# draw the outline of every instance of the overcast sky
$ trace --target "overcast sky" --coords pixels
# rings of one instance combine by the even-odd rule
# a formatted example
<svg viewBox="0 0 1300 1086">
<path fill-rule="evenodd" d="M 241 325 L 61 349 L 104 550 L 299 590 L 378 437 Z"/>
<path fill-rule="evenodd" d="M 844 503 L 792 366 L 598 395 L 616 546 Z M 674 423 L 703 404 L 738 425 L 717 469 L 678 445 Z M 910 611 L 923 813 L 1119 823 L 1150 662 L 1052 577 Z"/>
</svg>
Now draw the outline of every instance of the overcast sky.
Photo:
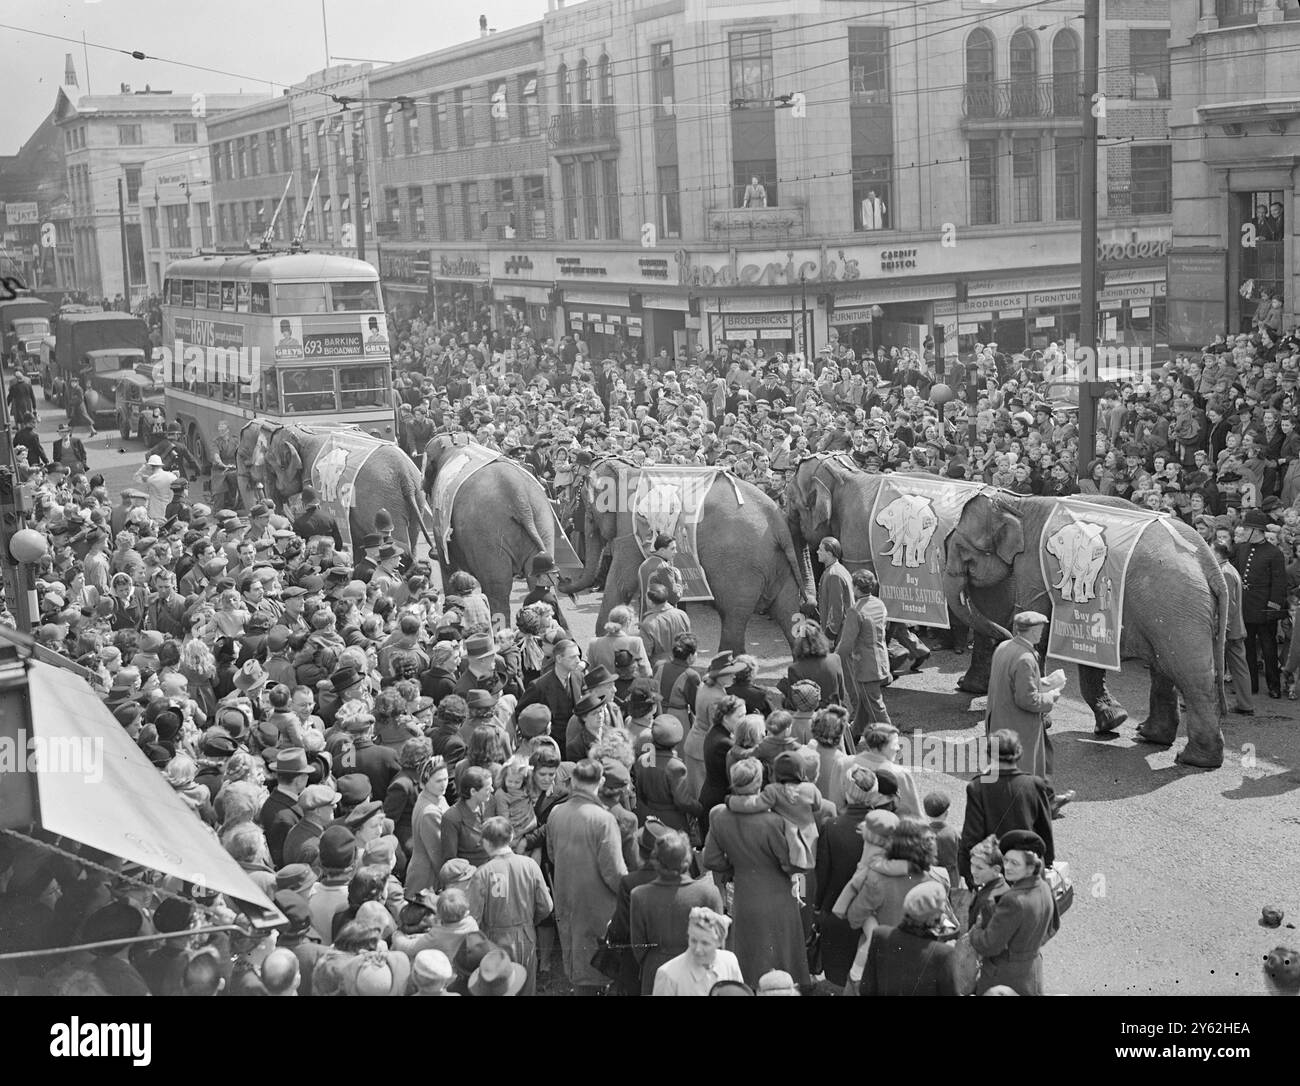
<svg viewBox="0 0 1300 1086">
<path fill-rule="evenodd" d="M 81 45 L 83 31 L 89 43 L 89 85 L 92 93 L 115 93 L 121 83 L 189 93 L 196 91 L 279 92 L 265 81 L 290 84 L 325 66 L 322 0 L 0 0 L 0 23 L 75 39 L 75 44 L 0 28 L 0 64 L 6 75 L 5 109 L 0 112 L 0 154 L 14 154 L 52 107 L 63 74 L 65 54 L 72 51 L 82 92 L 87 88 L 86 58 Z M 397 62 L 478 37 L 478 15 L 487 14 L 490 27 L 505 30 L 542 18 L 548 0 L 366 0 L 325 0 L 330 56 Z M 222 76 L 160 61 L 138 61 L 124 54 L 94 47 L 95 43 L 231 73 Z"/>
</svg>

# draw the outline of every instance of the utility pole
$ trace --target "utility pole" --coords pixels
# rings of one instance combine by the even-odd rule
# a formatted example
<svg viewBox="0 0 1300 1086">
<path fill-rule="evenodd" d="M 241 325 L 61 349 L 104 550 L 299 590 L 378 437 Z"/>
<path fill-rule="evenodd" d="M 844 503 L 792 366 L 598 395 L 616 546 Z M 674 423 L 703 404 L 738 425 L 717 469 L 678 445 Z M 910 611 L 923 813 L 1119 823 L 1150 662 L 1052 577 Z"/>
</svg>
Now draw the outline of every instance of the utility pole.
<svg viewBox="0 0 1300 1086">
<path fill-rule="evenodd" d="M 36 593 L 33 566 L 15 558 L 10 549 L 11 540 L 16 533 L 26 527 L 26 517 L 30 507 L 30 497 L 21 485 L 15 457 L 7 399 L 0 394 L 0 564 L 3 568 L 4 593 L 18 630 L 25 634 L 34 634 L 39 608 L 35 600 Z"/>
<path fill-rule="evenodd" d="M 352 137 L 353 169 L 355 191 L 354 202 L 356 213 L 354 217 L 358 259 L 364 261 L 366 257 L 365 242 L 365 220 L 362 185 L 364 173 L 364 165 L 362 154 L 361 124 L 365 122 L 363 113 L 360 120 L 353 127 Z"/>
<path fill-rule="evenodd" d="M 129 311 L 131 300 L 131 286 L 128 245 L 126 229 L 125 210 L 124 183 L 120 177 L 117 182 L 119 210 L 119 221 L 121 244 L 122 268 L 124 286 L 123 296 Z"/>
<path fill-rule="evenodd" d="M 1100 387 L 1097 370 L 1097 254 L 1098 116 L 1104 114 L 1104 100 L 1098 97 L 1099 42 L 1100 32 L 1100 0 L 1084 0 L 1084 85 L 1082 93 L 1083 120 L 1080 156 L 1081 220 L 1081 275 L 1079 347 L 1083 352 L 1084 369 L 1078 373 L 1079 404 L 1078 415 L 1079 449 L 1076 473 L 1081 480 L 1087 463 L 1095 456 L 1097 398 Z"/>
</svg>

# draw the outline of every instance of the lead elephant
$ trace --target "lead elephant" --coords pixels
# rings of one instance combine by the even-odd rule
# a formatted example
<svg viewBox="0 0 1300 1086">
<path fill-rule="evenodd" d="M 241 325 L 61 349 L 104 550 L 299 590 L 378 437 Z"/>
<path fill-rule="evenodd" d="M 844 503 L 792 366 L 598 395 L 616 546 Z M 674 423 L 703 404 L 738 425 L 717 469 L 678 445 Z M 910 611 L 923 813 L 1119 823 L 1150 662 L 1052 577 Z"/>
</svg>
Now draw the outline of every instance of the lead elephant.
<svg viewBox="0 0 1300 1086">
<path fill-rule="evenodd" d="M 450 517 L 452 531 L 447 558 L 452 568 L 469 572 L 479 581 L 495 615 L 500 615 L 507 624 L 510 619 L 510 596 L 514 578 L 527 572 L 529 561 L 540 552 L 555 557 L 555 520 L 550 502 L 542 486 L 523 466 L 499 459 L 480 468 L 466 479 L 455 496 Z M 423 486 L 426 497 L 430 496 L 439 473 L 457 447 L 449 435 L 437 435 L 427 444 Z"/>
<path fill-rule="evenodd" d="M 246 509 L 258 502 L 258 485 L 282 508 L 300 494 L 305 480 L 311 486 L 315 464 L 330 435 L 340 432 L 338 427 L 286 426 L 255 418 L 240 430 L 236 460 L 239 490 Z M 421 534 L 428 540 L 425 518 L 427 511 L 420 490 L 420 473 L 406 454 L 395 444 L 385 443 L 373 451 L 363 463 L 355 479 L 349 519 L 354 546 L 364 535 L 374 532 L 377 514 L 383 509 L 392 519 L 394 539 L 414 553 Z M 340 479 L 327 473 L 331 484 L 337 487 Z"/>
<path fill-rule="evenodd" d="M 803 571 L 782 513 L 774 501 L 754 485 L 719 473 L 710 487 L 700 508 L 696 534 L 698 560 L 708 580 L 721 621 L 720 651 L 745 652 L 745 633 L 752 614 L 766 614 L 779 624 L 790 641 L 793 617 L 809 602 Z M 637 488 L 626 477 L 638 469 L 623 461 L 607 459 L 594 464 L 582 498 L 581 518 L 586 530 L 585 569 L 577 581 L 562 585 L 567 592 L 587 591 L 597 582 L 606 550 L 611 557 L 596 629 L 602 629 L 613 606 L 637 601 L 640 590 L 638 573 L 643 557 L 632 535 L 619 535 L 618 494 L 629 500 Z"/>
<path fill-rule="evenodd" d="M 1173 534 L 1161 525 L 1152 525 L 1140 537 L 1129 562 L 1124 587 L 1120 659 L 1139 657 L 1150 666 L 1149 716 L 1136 730 L 1140 740 L 1165 746 L 1172 744 L 1182 720 L 1179 693 L 1186 705 L 1188 742 L 1176 760 L 1183 764 L 1214 769 L 1223 763 L 1223 739 L 1219 724 L 1226 709 L 1222 676 L 1227 614 L 1227 587 L 1217 563 L 1203 540 L 1187 525 L 1170 519 Z M 1043 530 L 1057 499 L 1017 495 L 989 490 L 969 500 L 947 542 L 945 589 L 951 613 L 991 639 L 1005 637 L 1011 614 L 1021 608 L 1050 613 L 1050 599 L 1040 560 Z M 1097 734 L 1112 733 L 1127 716 L 1106 690 L 1104 670 L 1079 666 L 1081 693 L 1094 711 Z M 1131 510 L 1131 504 L 1115 497 L 1083 496 L 1077 500 Z"/>
</svg>

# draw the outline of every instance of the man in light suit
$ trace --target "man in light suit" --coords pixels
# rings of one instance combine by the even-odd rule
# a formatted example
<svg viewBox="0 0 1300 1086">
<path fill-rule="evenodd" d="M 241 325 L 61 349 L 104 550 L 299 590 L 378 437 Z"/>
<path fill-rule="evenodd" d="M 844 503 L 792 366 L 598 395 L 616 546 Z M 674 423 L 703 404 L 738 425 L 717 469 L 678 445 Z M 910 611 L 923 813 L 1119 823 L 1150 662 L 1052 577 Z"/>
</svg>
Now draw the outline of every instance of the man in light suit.
<svg viewBox="0 0 1300 1086">
<path fill-rule="evenodd" d="M 854 740 L 860 741 L 868 724 L 891 722 L 881 691 L 891 678 L 886 636 L 887 614 L 884 604 L 877 596 L 878 580 L 871 570 L 859 570 L 852 575 L 852 586 L 856 597 L 852 607 L 846 612 L 843 629 L 835 649 L 842 659 L 846 675 L 853 680 L 857 694 L 857 710 L 853 725 Z"/>
<path fill-rule="evenodd" d="M 844 626 L 847 613 L 852 609 L 854 600 L 852 580 L 848 570 L 841 562 L 843 549 L 838 539 L 827 535 L 819 544 L 817 554 L 824 571 L 818 585 L 818 608 L 821 625 L 828 639 L 832 644 L 836 643 Z"/>
<path fill-rule="evenodd" d="M 1050 620 L 1039 612 L 1025 611 L 1015 614 L 1012 623 L 1012 638 L 996 647 L 992 658 L 988 691 L 988 714 L 985 722 L 987 732 L 1009 728 L 1017 733 L 1024 748 L 1019 765 L 1023 772 L 1043 778 L 1048 785 L 1053 815 L 1074 798 L 1073 790 L 1055 795 L 1051 788 L 1053 753 L 1049 735 L 1050 713 L 1061 691 L 1044 691 L 1037 649 Z"/>
</svg>

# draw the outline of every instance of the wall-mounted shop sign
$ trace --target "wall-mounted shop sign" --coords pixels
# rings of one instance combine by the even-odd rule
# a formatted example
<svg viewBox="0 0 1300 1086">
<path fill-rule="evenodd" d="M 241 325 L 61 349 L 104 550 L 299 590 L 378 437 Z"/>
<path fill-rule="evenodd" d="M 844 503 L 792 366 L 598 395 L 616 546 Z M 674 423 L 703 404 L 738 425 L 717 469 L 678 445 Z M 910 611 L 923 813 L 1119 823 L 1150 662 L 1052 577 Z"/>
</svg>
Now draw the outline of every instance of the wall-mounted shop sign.
<svg viewBox="0 0 1300 1086">
<path fill-rule="evenodd" d="M 557 256 L 555 260 L 557 276 L 562 277 L 588 278 L 593 277 L 606 277 L 608 273 L 607 268 L 602 265 L 583 264 L 583 258 L 575 256 Z"/>
<path fill-rule="evenodd" d="M 860 279 L 862 275 L 859 260 L 850 256 L 842 249 L 829 254 L 823 252 L 790 250 L 783 253 L 752 253 L 734 254 L 729 262 L 706 264 L 693 262 L 686 250 L 678 250 L 675 255 L 679 286 L 728 287 L 749 285 L 772 286 L 798 286 L 801 282 L 807 284 Z"/>
</svg>

